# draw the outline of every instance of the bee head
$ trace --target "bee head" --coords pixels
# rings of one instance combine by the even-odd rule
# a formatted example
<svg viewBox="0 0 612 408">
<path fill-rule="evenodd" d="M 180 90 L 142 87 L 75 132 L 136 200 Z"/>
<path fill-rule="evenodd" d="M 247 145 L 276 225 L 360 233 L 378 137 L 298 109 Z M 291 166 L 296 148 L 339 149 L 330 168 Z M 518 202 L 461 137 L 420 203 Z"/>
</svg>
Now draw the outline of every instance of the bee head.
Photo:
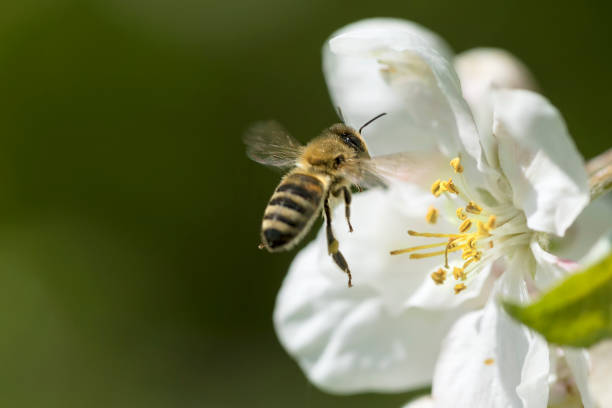
<svg viewBox="0 0 612 408">
<path fill-rule="evenodd" d="M 331 126 L 329 129 L 330 133 L 341 143 L 348 148 L 350 152 L 354 154 L 354 156 L 361 158 L 369 158 L 369 154 L 365 142 L 358 131 L 344 124 L 339 123 Z"/>
</svg>

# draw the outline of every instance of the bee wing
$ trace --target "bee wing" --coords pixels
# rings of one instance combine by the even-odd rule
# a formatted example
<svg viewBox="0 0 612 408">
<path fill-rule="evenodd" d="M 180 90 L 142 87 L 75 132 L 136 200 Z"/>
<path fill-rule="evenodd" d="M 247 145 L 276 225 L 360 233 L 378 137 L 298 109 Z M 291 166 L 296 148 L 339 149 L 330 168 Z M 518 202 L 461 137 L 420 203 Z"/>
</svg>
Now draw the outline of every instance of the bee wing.
<svg viewBox="0 0 612 408">
<path fill-rule="evenodd" d="M 244 136 L 243 140 L 247 148 L 247 156 L 257 162 L 265 165 L 277 167 L 288 167 L 293 166 L 300 155 L 302 151 L 303 146 L 288 133 L 278 122 L 272 121 L 265 121 L 253 124 L 247 131 Z"/>
<path fill-rule="evenodd" d="M 392 180 L 396 180 L 420 184 L 430 182 L 430 179 L 433 174 L 443 174 L 445 166 L 450 169 L 447 159 L 439 153 L 409 152 L 400 153 L 378 156 L 370 159 L 362 160 L 358 163 L 352 163 L 348 165 L 347 176 L 354 184 L 368 188 L 387 186 Z"/>
</svg>

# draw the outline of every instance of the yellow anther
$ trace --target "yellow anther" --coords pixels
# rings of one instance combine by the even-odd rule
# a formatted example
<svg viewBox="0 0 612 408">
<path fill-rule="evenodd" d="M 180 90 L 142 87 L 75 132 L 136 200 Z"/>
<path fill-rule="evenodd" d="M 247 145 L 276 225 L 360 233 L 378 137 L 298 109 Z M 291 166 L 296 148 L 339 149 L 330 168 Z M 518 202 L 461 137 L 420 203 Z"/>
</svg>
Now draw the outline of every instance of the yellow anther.
<svg viewBox="0 0 612 408">
<path fill-rule="evenodd" d="M 445 183 L 443 183 L 446 190 L 450 192 L 450 193 L 459 194 L 459 191 L 454 184 L 451 178 L 449 178 L 449 180 Z"/>
<path fill-rule="evenodd" d="M 463 283 L 459 283 L 454 286 L 454 290 L 455 294 L 457 294 L 466 289 L 466 285 Z"/>
<path fill-rule="evenodd" d="M 481 251 L 477 251 L 473 256 L 472 258 L 474 261 L 478 261 L 480 260 L 482 256 L 482 252 Z"/>
<path fill-rule="evenodd" d="M 442 181 L 439 179 L 432 184 L 431 189 L 431 193 L 436 197 L 440 196 L 441 192 L 442 194 L 441 185 Z"/>
<path fill-rule="evenodd" d="M 462 268 L 454 267 L 453 270 L 453 275 L 456 281 L 457 280 L 464 280 L 466 279 L 466 275 L 463 269 Z"/>
<path fill-rule="evenodd" d="M 431 274 L 431 277 L 434 282 L 439 285 L 444 283 L 444 282 L 446 278 L 446 271 L 441 268 L 439 268 L 439 269 Z"/>
<path fill-rule="evenodd" d="M 490 241 L 489 243 L 489 247 L 492 248 L 494 247 L 494 245 L 493 241 Z"/>
<path fill-rule="evenodd" d="M 488 236 L 490 235 L 489 231 L 490 232 L 488 227 L 482 221 L 478 220 L 477 223 L 477 235 L 482 236 Z"/>
<path fill-rule="evenodd" d="M 426 215 L 426 221 L 431 224 L 435 224 L 437 220 L 438 214 L 438 210 L 432 206 L 430 206 Z"/>
<path fill-rule="evenodd" d="M 460 220 L 464 220 L 468 217 L 467 216 L 464 211 L 463 208 L 459 207 L 461 208 L 457 208 L 456 213 L 457 216 Z"/>
<path fill-rule="evenodd" d="M 450 161 L 450 164 L 453 169 L 454 169 L 455 173 L 462 173 L 463 171 L 463 167 L 460 162 L 460 158 L 458 157 L 455 158 Z"/>
<path fill-rule="evenodd" d="M 470 229 L 472 224 L 472 221 L 469 219 L 465 219 L 459 227 L 459 231 L 462 233 L 463 233 Z"/>
<path fill-rule="evenodd" d="M 472 258 L 477 254 L 477 251 L 473 250 L 464 250 L 462 253 L 462 259 L 465 260 Z"/>
<path fill-rule="evenodd" d="M 466 207 L 467 208 L 465 208 L 468 213 L 476 214 L 480 214 L 482 212 L 482 208 L 479 205 L 472 201 L 470 201 Z"/>
<path fill-rule="evenodd" d="M 494 215 L 491 215 L 488 220 L 486 226 L 489 229 L 487 230 L 491 230 L 495 228 L 496 218 Z"/>
<path fill-rule="evenodd" d="M 474 237 L 472 237 L 468 239 L 467 244 L 468 247 L 473 249 L 476 248 L 477 239 Z"/>
</svg>

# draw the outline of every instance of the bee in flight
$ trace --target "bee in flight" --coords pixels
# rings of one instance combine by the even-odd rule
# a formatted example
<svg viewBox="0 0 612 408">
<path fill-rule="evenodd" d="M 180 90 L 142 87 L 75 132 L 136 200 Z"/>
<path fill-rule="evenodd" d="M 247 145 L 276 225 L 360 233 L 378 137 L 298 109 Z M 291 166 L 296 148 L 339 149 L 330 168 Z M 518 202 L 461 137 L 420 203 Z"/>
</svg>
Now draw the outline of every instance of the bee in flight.
<svg viewBox="0 0 612 408">
<path fill-rule="evenodd" d="M 257 123 L 248 130 L 244 139 L 247 149 L 247 155 L 253 160 L 265 165 L 291 169 L 282 179 L 268 203 L 263 217 L 260 248 L 273 252 L 288 250 L 294 247 L 310 229 L 322 210 L 325 217 L 328 252 L 333 260 L 348 276 L 348 286 L 352 287 L 350 270 L 332 230 L 331 215 L 332 207 L 342 198 L 345 205 L 345 215 L 349 230 L 353 231 L 350 219 L 351 187 L 384 185 L 383 180 L 376 173 L 375 167 L 361 134 L 364 127 L 386 114 L 382 113 L 364 124 L 358 131 L 342 123 L 335 124 L 326 129 L 317 137 L 304 146 L 288 134 L 281 125 L 273 121 Z"/>
</svg>

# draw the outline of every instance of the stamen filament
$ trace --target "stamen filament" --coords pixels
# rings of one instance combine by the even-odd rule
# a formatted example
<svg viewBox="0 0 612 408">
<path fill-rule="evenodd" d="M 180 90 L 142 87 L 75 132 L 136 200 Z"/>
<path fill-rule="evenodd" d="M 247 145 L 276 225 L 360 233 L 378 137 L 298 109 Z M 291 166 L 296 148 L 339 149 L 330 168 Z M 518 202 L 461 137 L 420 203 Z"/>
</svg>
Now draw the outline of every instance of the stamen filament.
<svg viewBox="0 0 612 408">
<path fill-rule="evenodd" d="M 404 253 L 412 252 L 417 250 L 426 249 L 447 245 L 447 243 L 443 242 L 440 243 L 430 244 L 412 247 L 396 250 L 390 251 L 391 256 L 392 255 L 396 255 Z"/>
<path fill-rule="evenodd" d="M 420 259 L 425 258 L 432 257 L 445 254 L 447 252 L 453 252 L 461 250 L 465 247 L 462 245 L 457 247 L 442 251 L 433 252 L 431 253 L 423 253 L 411 254 L 410 257 L 412 259 Z"/>
<path fill-rule="evenodd" d="M 463 234 L 449 234 L 431 233 L 427 233 L 427 232 L 423 233 L 417 232 L 409 229 L 408 234 L 412 236 L 430 237 L 451 238 L 458 238 L 463 236 Z"/>
</svg>

